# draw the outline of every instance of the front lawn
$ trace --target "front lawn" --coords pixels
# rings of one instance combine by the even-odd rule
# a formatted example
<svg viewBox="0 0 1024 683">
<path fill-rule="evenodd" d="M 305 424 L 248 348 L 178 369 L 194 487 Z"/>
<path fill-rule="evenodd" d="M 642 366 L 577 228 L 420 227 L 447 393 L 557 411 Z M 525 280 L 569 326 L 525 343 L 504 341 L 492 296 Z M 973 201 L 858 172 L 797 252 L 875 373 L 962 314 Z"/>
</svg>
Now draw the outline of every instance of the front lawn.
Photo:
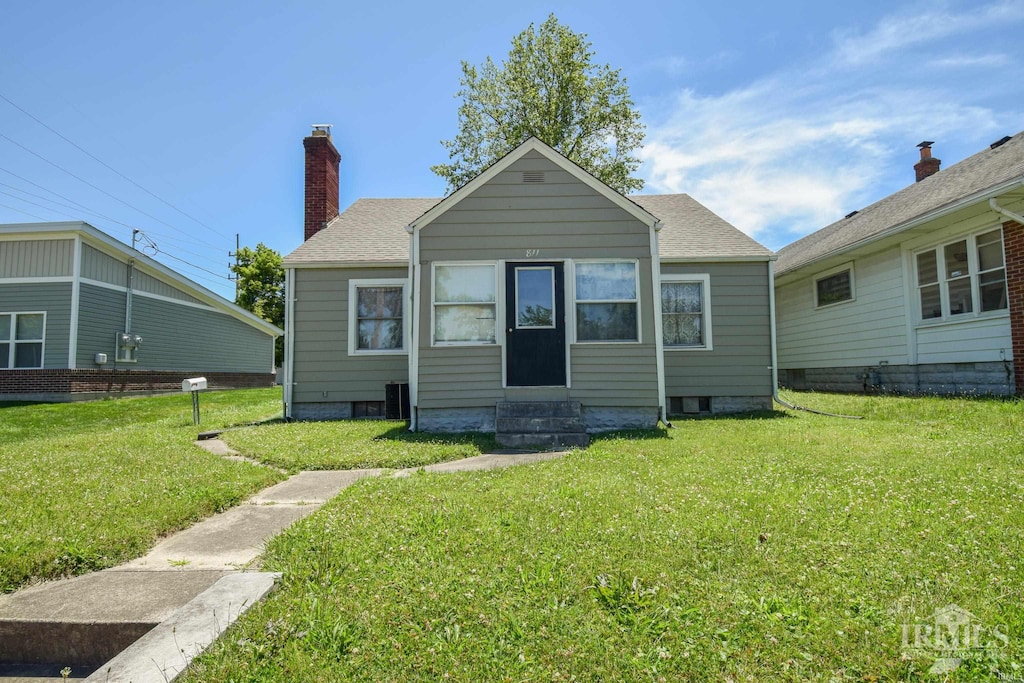
<svg viewBox="0 0 1024 683">
<path fill-rule="evenodd" d="M 198 430 L 193 424 L 190 397 L 182 394 L 161 397 L 108 400 L 76 404 L 0 405 L 0 592 L 9 592 L 33 580 L 62 577 L 113 566 L 144 554 L 160 536 L 187 526 L 204 517 L 237 504 L 256 491 L 283 478 L 277 471 L 215 456 L 192 445 Z M 280 415 L 280 389 L 202 393 L 202 429 L 217 428 Z"/>
<path fill-rule="evenodd" d="M 406 422 L 371 420 L 274 423 L 224 433 L 221 438 L 236 450 L 262 462 L 294 472 L 304 470 L 416 467 L 475 456 L 499 448 L 492 435 L 478 434 L 444 434 L 410 433 Z"/>
<path fill-rule="evenodd" d="M 539 681 L 818 680 L 822 681 L 943 680 L 925 674 L 936 661 L 957 654 L 918 639 L 934 612 L 951 604 L 968 611 L 977 640 L 948 680 L 989 680 L 1024 676 L 1024 403 L 999 401 L 848 397 L 797 395 L 798 402 L 833 411 L 866 415 L 866 420 L 850 421 L 800 413 L 679 421 L 674 430 L 612 435 L 562 459 L 508 470 L 363 480 L 269 543 L 263 567 L 284 573 L 281 589 L 251 610 L 186 675 L 187 681 Z"/>
</svg>

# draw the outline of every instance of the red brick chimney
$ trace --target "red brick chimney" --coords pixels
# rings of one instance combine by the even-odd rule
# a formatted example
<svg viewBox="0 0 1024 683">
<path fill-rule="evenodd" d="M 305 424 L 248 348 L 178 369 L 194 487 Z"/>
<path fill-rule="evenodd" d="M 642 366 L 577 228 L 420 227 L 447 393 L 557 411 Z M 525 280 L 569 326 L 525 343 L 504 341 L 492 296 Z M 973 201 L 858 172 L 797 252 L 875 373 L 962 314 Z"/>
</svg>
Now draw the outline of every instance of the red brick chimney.
<svg viewBox="0 0 1024 683">
<path fill-rule="evenodd" d="M 339 165 L 341 157 L 331 141 L 330 124 L 314 125 L 311 135 L 303 139 L 305 162 L 304 239 L 307 240 L 325 227 L 327 223 L 339 214 Z"/>
<path fill-rule="evenodd" d="M 932 141 L 923 141 L 917 145 L 920 149 L 921 160 L 913 166 L 916 174 L 916 183 L 936 173 L 940 170 L 941 160 L 931 156 L 931 149 Z"/>
</svg>

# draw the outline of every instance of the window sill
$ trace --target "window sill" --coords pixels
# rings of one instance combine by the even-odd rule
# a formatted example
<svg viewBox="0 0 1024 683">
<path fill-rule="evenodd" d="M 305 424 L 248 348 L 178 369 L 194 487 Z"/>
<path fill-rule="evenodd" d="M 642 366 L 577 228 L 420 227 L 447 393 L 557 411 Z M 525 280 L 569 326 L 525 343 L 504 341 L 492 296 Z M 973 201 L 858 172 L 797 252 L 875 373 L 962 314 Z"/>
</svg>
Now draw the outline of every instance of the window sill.
<svg viewBox="0 0 1024 683">
<path fill-rule="evenodd" d="M 496 347 L 497 345 L 496 341 L 486 342 L 449 342 L 432 342 L 431 348 L 453 348 L 476 347 Z"/>
<path fill-rule="evenodd" d="M 676 351 L 687 352 L 712 351 L 714 347 L 708 346 L 674 346 L 664 345 L 663 347 L 665 351 L 670 351 L 674 352 Z"/>
<path fill-rule="evenodd" d="M 974 314 L 964 314 L 964 317 L 947 318 L 943 319 L 939 318 L 926 320 L 919 320 L 916 325 L 916 329 L 926 329 L 960 325 L 982 322 L 1004 318 L 1009 319 L 1009 311 L 1005 309 L 1003 310 Z"/>
<path fill-rule="evenodd" d="M 348 356 L 401 356 L 408 355 L 408 351 L 404 349 L 398 350 L 368 350 L 365 349 L 361 350 L 350 350 Z"/>
<path fill-rule="evenodd" d="M 827 304 L 819 305 L 815 305 L 813 310 L 817 311 L 820 310 L 825 310 L 844 305 L 856 302 L 856 297 L 848 299 Z"/>
<path fill-rule="evenodd" d="M 594 345 L 623 345 L 630 344 L 637 345 L 641 344 L 640 340 L 577 340 L 571 343 L 574 345 L 585 345 L 589 346 Z"/>
</svg>

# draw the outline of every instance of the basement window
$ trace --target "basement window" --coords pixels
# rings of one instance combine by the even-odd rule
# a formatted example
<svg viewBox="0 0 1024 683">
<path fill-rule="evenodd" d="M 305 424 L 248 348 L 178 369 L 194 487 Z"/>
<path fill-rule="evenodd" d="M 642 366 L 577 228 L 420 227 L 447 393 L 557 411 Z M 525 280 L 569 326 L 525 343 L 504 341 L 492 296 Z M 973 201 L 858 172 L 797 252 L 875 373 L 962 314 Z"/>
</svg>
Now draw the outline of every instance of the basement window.
<svg viewBox="0 0 1024 683">
<path fill-rule="evenodd" d="M 675 416 L 709 414 L 711 413 L 711 397 L 705 396 L 686 396 L 682 397 L 669 397 L 669 416 Z"/>
<path fill-rule="evenodd" d="M 352 417 L 358 419 L 383 419 L 386 415 L 385 401 L 354 401 L 352 404 Z"/>
</svg>

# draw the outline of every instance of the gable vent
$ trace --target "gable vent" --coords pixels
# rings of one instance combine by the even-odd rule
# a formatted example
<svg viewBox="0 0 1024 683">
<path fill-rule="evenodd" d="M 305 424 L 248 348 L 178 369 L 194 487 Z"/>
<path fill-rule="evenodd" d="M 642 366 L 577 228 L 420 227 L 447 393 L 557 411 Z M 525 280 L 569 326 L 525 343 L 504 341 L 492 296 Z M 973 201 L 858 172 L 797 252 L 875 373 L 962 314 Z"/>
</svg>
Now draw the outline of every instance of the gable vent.
<svg viewBox="0 0 1024 683">
<path fill-rule="evenodd" d="M 545 183 L 545 171 L 524 171 L 522 174 L 522 183 Z"/>
</svg>

